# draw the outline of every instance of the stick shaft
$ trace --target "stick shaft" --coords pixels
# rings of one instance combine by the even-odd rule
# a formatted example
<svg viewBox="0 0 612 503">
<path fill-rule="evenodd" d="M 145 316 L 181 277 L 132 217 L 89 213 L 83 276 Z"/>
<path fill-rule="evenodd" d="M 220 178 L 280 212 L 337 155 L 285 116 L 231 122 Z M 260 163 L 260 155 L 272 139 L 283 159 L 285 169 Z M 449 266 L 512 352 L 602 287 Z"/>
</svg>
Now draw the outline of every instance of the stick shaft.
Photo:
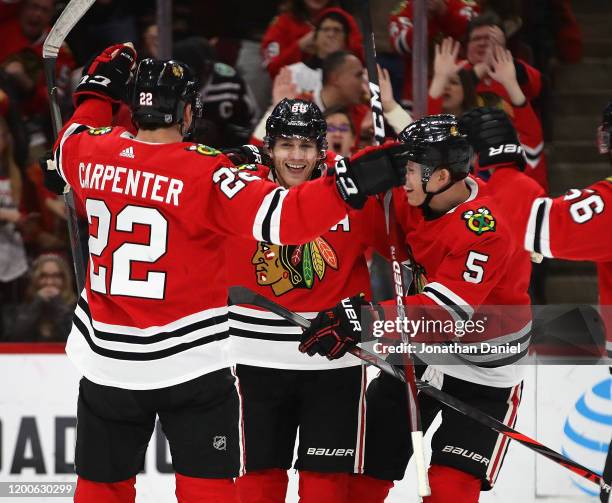
<svg viewBox="0 0 612 503">
<path fill-rule="evenodd" d="M 69 32 L 93 4 L 95 0 L 72 0 L 66 7 L 50 31 L 43 45 L 43 62 L 47 85 L 54 138 L 56 140 L 62 127 L 62 119 L 58 99 L 58 90 L 55 75 L 55 67 L 59 50 Z M 67 210 L 67 222 L 71 251 L 74 263 L 75 278 L 78 295 L 83 290 L 85 283 L 85 266 L 81 246 L 80 233 L 78 225 L 78 218 L 75 205 L 73 190 L 64 195 L 64 200 Z"/>
<path fill-rule="evenodd" d="M 422 380 L 416 379 L 416 385 L 420 391 L 432 397 L 441 403 L 511 439 L 564 467 L 576 474 L 602 487 L 609 493 L 611 487 L 607 484 L 602 485 L 602 476 L 549 448 L 532 438 L 517 431 L 485 413 Z M 310 321 L 269 299 L 242 287 L 231 287 L 230 292 L 230 299 L 237 304 L 248 304 L 266 309 L 302 328 L 310 328 Z M 348 351 L 358 358 L 403 382 L 407 379 L 402 371 L 376 355 L 356 345 Z"/>
</svg>

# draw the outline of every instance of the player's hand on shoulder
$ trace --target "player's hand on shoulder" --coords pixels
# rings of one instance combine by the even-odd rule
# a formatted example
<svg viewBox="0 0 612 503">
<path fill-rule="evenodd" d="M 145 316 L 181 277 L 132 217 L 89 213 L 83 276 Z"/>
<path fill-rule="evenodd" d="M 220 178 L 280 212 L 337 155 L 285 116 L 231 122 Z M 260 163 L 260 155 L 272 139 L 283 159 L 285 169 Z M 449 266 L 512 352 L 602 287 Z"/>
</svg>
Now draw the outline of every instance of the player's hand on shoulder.
<svg viewBox="0 0 612 503">
<path fill-rule="evenodd" d="M 402 186 L 405 182 L 408 146 L 397 143 L 389 143 L 381 146 L 365 148 L 350 158 L 343 158 L 337 161 L 335 167 L 337 188 L 341 196 L 350 207 L 360 210 L 364 206 L 368 196 L 382 193 L 392 188 Z"/>
<path fill-rule="evenodd" d="M 83 76 L 76 88 L 74 94 L 75 103 L 77 106 L 88 97 L 95 97 L 115 103 L 127 100 L 127 88 L 136 67 L 137 53 L 130 43 L 110 46 L 97 56 L 84 72 Z"/>
<path fill-rule="evenodd" d="M 515 163 L 522 167 L 525 161 L 517 133 L 508 115 L 502 109 L 491 107 L 479 107 L 468 112 L 459 118 L 459 126 L 462 132 L 466 134 L 470 143 L 479 157 L 479 165 L 483 167 L 504 163 Z"/>
<path fill-rule="evenodd" d="M 222 149 L 221 152 L 231 160 L 234 165 L 238 166 L 246 164 L 255 164 L 264 165 L 269 167 L 272 166 L 272 158 L 265 152 L 263 148 L 248 144 L 236 147 Z"/>
</svg>

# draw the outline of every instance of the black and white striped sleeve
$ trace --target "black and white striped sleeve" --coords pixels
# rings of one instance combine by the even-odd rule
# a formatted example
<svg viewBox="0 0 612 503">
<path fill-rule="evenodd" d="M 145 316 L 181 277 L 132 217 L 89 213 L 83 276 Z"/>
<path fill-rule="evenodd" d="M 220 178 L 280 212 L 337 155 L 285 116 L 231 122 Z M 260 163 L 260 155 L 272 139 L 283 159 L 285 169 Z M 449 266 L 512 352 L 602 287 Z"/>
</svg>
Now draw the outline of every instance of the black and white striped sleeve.
<svg viewBox="0 0 612 503">
<path fill-rule="evenodd" d="M 550 247 L 550 213 L 553 201 L 549 198 L 537 198 L 534 202 L 532 206 L 527 225 L 525 236 L 524 246 L 527 251 L 537 253 L 549 258 L 553 257 Z"/>
<path fill-rule="evenodd" d="M 432 282 L 427 284 L 423 290 L 423 294 L 433 301 L 436 304 L 444 308 L 455 321 L 467 321 L 474 315 L 474 309 L 465 300 L 448 288 L 440 283 Z"/>
</svg>

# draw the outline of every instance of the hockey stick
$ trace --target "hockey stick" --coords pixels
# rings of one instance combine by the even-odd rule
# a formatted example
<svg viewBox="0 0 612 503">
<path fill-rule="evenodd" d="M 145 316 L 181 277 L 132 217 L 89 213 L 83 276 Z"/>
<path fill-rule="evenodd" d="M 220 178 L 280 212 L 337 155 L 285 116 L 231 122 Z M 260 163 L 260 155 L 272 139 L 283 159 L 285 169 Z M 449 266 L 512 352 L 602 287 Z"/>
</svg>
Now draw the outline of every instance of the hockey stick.
<svg viewBox="0 0 612 503">
<path fill-rule="evenodd" d="M 55 75 L 55 68 L 58 54 L 61 46 L 68 34 L 76 24 L 93 4 L 96 0 L 71 0 L 60 15 L 47 36 L 43 45 L 43 60 L 49 98 L 54 140 L 56 139 L 62 126 L 62 120 L 57 96 L 58 90 Z M 81 251 L 80 239 L 73 192 L 71 190 L 63 196 L 67 210 L 67 220 L 71 250 L 74 262 L 75 277 L 79 295 L 85 285 L 85 268 Z"/>
<path fill-rule="evenodd" d="M 360 18 L 363 32 L 365 56 L 370 92 L 370 102 L 372 113 L 375 139 L 377 144 L 381 144 L 384 140 L 385 135 L 384 120 L 377 69 L 374 36 L 371 20 L 369 0 L 360 0 Z M 408 413 L 417 473 L 417 488 L 419 497 L 431 495 L 428 479 L 423 444 L 423 435 L 417 395 L 416 377 L 414 373 L 414 367 L 409 355 L 404 355 L 404 371 L 406 375 L 405 379 L 408 407 Z M 384 201 L 387 230 L 390 242 L 390 253 L 392 264 L 398 315 L 399 320 L 405 317 L 403 302 L 403 297 L 407 291 L 403 283 L 403 277 L 395 246 L 391 238 L 391 221 L 394 215 L 390 208 L 392 192 L 388 191 L 385 196 Z M 409 336 L 402 330 L 401 335 L 403 343 L 409 343 Z"/>
<path fill-rule="evenodd" d="M 600 475 L 553 450 L 526 435 L 519 432 L 472 406 L 465 403 L 458 399 L 420 379 L 415 379 L 416 385 L 420 391 L 432 397 L 442 404 L 453 409 L 462 414 L 525 446 L 530 449 L 564 467 L 576 474 L 598 485 L 610 494 L 610 485 L 605 483 Z M 247 304 L 266 309 L 302 328 L 310 328 L 311 321 L 293 312 L 271 300 L 244 287 L 231 287 L 229 290 L 230 298 L 233 304 Z M 404 373 L 378 356 L 362 348 L 355 346 L 348 351 L 354 356 L 378 368 L 382 371 L 404 382 L 406 378 Z"/>
</svg>

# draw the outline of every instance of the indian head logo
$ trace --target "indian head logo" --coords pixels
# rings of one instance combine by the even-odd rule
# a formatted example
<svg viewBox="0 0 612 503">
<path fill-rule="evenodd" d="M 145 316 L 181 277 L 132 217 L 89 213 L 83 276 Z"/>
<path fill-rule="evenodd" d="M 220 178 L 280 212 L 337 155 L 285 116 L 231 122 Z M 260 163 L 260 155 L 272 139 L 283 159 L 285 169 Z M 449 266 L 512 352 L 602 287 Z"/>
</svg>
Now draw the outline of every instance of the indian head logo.
<svg viewBox="0 0 612 503">
<path fill-rule="evenodd" d="M 320 237 L 312 242 L 297 246 L 281 246 L 260 241 L 251 262 L 255 267 L 256 281 L 261 286 L 270 286 L 276 296 L 280 296 L 296 288 L 312 288 L 317 277 L 322 282 L 328 266 L 334 270 L 338 270 L 338 261 L 336 253 L 326 240 Z"/>
</svg>

